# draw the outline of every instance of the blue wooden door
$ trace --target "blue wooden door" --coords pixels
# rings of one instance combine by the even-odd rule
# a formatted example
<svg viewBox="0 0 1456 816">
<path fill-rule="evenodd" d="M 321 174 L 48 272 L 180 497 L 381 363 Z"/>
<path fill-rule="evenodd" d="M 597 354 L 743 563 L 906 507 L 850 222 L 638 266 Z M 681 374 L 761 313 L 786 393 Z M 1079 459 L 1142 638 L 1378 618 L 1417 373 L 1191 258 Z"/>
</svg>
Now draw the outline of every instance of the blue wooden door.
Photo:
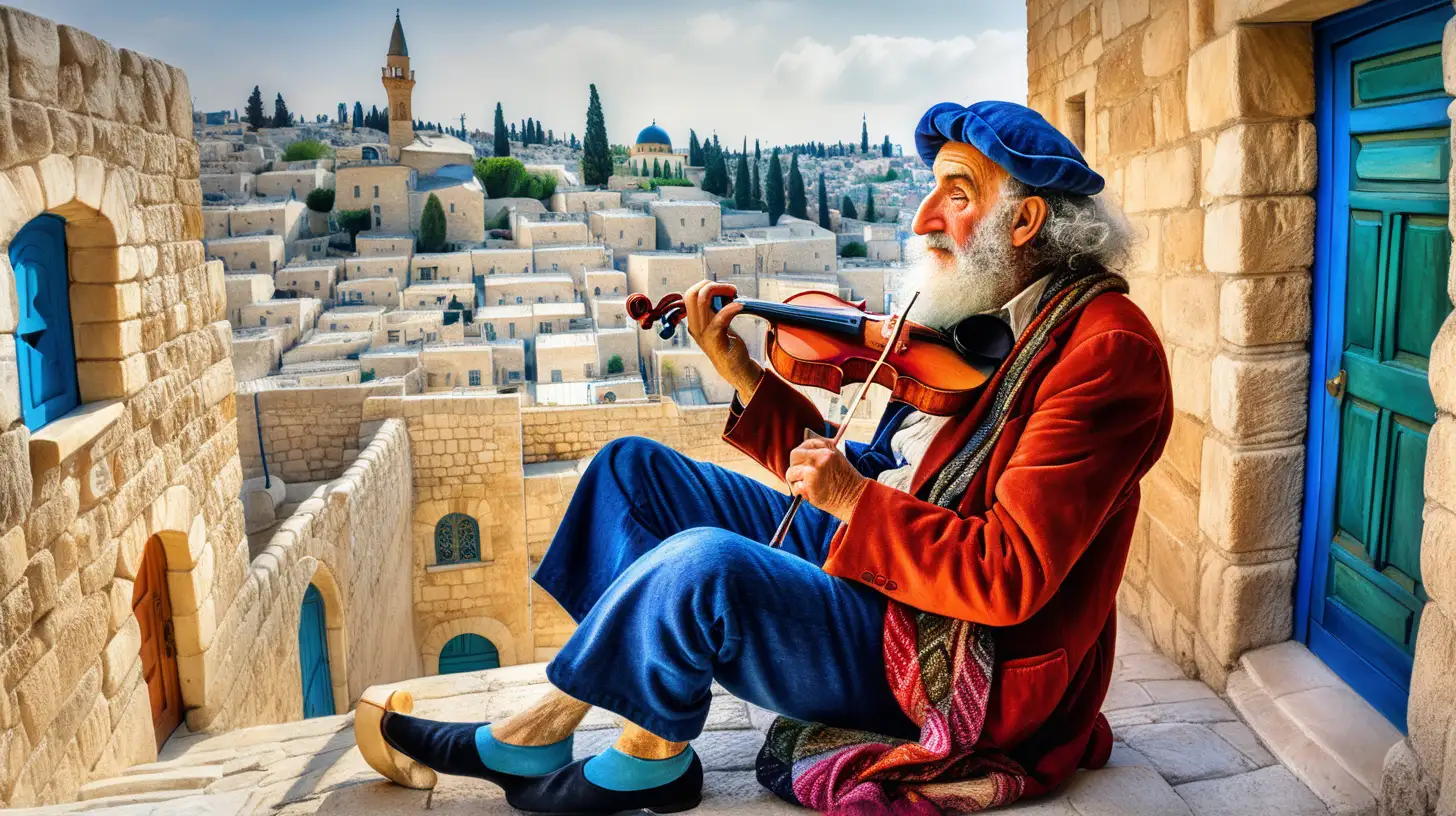
<svg viewBox="0 0 1456 816">
<path fill-rule="evenodd" d="M 1416 634 L 1427 597 L 1421 578 L 1420 553 L 1426 448 L 1435 410 L 1427 375 L 1431 343 L 1451 308 L 1446 289 L 1452 241 L 1447 227 L 1450 132 L 1440 55 L 1441 29 L 1454 10 L 1447 0 L 1386 0 L 1334 18 L 1316 28 L 1321 175 L 1318 195 L 1311 425 L 1297 632 L 1313 651 L 1396 725 L 1404 729 Z"/>
<path fill-rule="evenodd" d="M 62 416 L 79 404 L 74 348 L 69 306 L 69 283 L 63 218 L 44 214 L 32 220 L 15 235 L 9 247 L 9 258 L 14 271 L 19 309 L 16 336 L 16 348 L 23 421 L 28 428 L 35 430 Z"/>
<path fill-rule="evenodd" d="M 473 634 L 462 634 L 450 640 L 440 652 L 439 674 L 447 674 L 496 668 L 500 665 L 496 647 L 486 638 Z"/>
<path fill-rule="evenodd" d="M 332 715 L 335 711 L 328 653 L 324 605 L 319 590 L 311 584 L 306 591 L 302 606 L 299 633 L 299 646 L 302 681 L 304 718 Z"/>
</svg>

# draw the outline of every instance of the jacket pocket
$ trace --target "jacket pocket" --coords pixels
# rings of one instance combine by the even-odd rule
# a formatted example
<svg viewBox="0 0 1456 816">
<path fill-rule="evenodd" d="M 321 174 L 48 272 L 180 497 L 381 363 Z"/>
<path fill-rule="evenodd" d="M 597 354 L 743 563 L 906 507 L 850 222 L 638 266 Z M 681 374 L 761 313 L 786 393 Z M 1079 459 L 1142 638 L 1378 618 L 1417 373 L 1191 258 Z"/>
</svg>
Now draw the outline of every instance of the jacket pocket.
<svg viewBox="0 0 1456 816">
<path fill-rule="evenodd" d="M 1010 750 L 1030 736 L 1055 710 L 1066 691 L 1069 673 L 1065 649 L 1060 648 L 1050 653 L 1011 660 L 997 666 L 994 678 L 995 685 L 988 709 L 984 736 L 1001 749 Z"/>
</svg>

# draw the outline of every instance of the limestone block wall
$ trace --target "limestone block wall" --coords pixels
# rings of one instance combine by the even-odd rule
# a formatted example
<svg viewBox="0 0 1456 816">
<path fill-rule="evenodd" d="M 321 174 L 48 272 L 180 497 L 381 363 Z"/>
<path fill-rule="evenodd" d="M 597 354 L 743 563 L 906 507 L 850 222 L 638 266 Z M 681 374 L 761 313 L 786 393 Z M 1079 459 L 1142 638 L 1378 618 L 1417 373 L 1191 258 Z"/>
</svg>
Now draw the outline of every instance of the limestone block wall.
<svg viewBox="0 0 1456 816">
<path fill-rule="evenodd" d="M 580 480 L 580 470 L 574 469 L 526 476 L 526 544 L 529 568 L 532 574 L 543 558 Z M 532 582 L 530 588 L 531 629 L 534 659 L 538 661 L 550 660 L 575 630 L 575 623 L 561 606 L 548 594 Z"/>
<path fill-rule="evenodd" d="M 236 680 L 206 706 L 188 713 L 188 725 L 195 730 L 217 731 L 301 719 L 303 710 L 298 638 L 301 603 L 309 584 L 317 586 L 324 601 L 327 638 L 336 712 L 348 711 L 368 685 L 420 676 L 422 669 L 410 608 L 409 562 L 412 556 L 408 535 L 412 504 L 410 439 L 401 420 L 372 423 L 355 443 L 362 451 L 339 478 L 317 489 L 280 527 L 256 558 L 227 615 L 219 619 L 217 642 L 226 646 L 226 653 L 217 659 Z"/>
<path fill-rule="evenodd" d="M 174 608 L 184 705 L 204 705 L 227 681 L 210 661 L 215 623 L 246 571 L 229 342 L 221 268 L 204 264 L 198 151 L 191 135 L 191 104 L 187 78 L 180 70 L 32 14 L 0 6 L 0 109 L 0 315 L 0 804 L 22 806 L 70 800 L 81 783 L 156 757 L 147 687 L 141 677 L 138 625 L 132 613 L 132 590 L 143 548 L 155 535 L 163 546 Z M 8 258 L 9 242 L 20 228 L 45 211 L 65 217 L 81 409 L 32 433 L 20 421 L 15 350 L 16 290 Z"/>
<path fill-rule="evenodd" d="M 368 383 L 357 386 L 266 390 L 255 394 L 262 421 L 262 435 L 269 471 L 287 482 L 317 481 L 338 478 L 359 455 L 358 438 L 366 400 L 373 396 L 398 390 L 398 385 Z M 238 400 L 236 431 L 242 468 L 249 478 L 263 475 L 263 463 L 259 448 L 254 395 L 245 392 Z"/>
<path fill-rule="evenodd" d="M 717 463 L 748 461 L 741 453 L 720 440 L 727 415 L 727 406 L 680 407 L 667 398 L 659 402 L 623 406 L 604 405 L 575 408 L 528 408 L 521 411 L 524 463 L 531 463 L 580 459 L 593 454 L 612 439 L 632 435 L 653 439 L 677 450 L 690 451 L 700 460 Z"/>
<path fill-rule="evenodd" d="M 1299 534 L 1309 373 L 1310 291 L 1316 178 L 1312 41 L 1308 24 L 1253 25 L 1233 15 L 1215 27 L 1211 3 L 1200 0 L 1032 0 L 1028 3 L 1030 103 L 1084 146 L 1089 158 L 1108 180 L 1107 194 L 1121 202 L 1144 242 L 1127 272 L 1133 297 L 1157 327 L 1168 351 L 1177 413 L 1164 458 L 1143 481 L 1142 511 L 1121 596 L 1121 607 L 1143 622 L 1161 649 L 1217 687 L 1243 651 L 1288 639 L 1292 632 L 1292 591 Z"/>
</svg>

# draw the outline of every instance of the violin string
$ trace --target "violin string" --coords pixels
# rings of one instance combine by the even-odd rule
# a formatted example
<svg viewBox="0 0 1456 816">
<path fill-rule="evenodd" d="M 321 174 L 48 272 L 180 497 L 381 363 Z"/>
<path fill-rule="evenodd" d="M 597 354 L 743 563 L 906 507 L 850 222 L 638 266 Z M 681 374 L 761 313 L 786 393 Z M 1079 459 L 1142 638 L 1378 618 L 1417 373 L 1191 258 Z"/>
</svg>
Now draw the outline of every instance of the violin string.
<svg viewBox="0 0 1456 816">
<path fill-rule="evenodd" d="M 883 350 L 865 380 L 863 385 L 849 404 L 844 419 L 832 440 L 832 445 L 837 449 L 846 433 L 855 410 L 890 354 L 899 342 L 907 321 L 906 317 L 920 294 L 917 290 L 911 296 L 904 309 L 897 315 L 890 335 Z M 769 543 L 771 547 L 780 547 L 803 500 L 803 495 L 795 495 Z"/>
</svg>

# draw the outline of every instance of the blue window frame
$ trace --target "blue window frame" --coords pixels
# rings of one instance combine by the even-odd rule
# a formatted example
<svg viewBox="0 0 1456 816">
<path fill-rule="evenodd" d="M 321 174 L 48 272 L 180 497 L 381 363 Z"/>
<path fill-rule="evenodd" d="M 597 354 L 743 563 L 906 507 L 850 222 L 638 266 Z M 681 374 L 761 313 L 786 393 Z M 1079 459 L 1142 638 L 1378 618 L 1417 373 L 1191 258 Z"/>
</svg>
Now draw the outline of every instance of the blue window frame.
<svg viewBox="0 0 1456 816">
<path fill-rule="evenodd" d="M 15 340 L 23 422 L 29 429 L 36 430 L 76 408 L 79 402 L 74 343 L 69 305 L 69 283 L 63 218 L 51 215 L 41 215 L 26 224 L 10 242 L 9 259 L 14 271 L 19 305 L 19 316 Z"/>
<path fill-rule="evenodd" d="M 468 375 L 469 377 L 469 386 L 481 386 L 481 372 L 478 370 L 470 370 Z"/>
<path fill-rule="evenodd" d="M 499 667 L 498 649 L 487 639 L 477 634 L 461 634 L 450 640 L 441 651 L 438 674 L 447 674 L 490 669 Z"/>
<path fill-rule="evenodd" d="M 478 523 L 473 517 L 460 513 L 452 513 L 443 517 L 437 524 L 435 530 L 435 552 L 437 564 L 446 564 L 476 562 L 480 561 L 480 532 Z"/>
</svg>

